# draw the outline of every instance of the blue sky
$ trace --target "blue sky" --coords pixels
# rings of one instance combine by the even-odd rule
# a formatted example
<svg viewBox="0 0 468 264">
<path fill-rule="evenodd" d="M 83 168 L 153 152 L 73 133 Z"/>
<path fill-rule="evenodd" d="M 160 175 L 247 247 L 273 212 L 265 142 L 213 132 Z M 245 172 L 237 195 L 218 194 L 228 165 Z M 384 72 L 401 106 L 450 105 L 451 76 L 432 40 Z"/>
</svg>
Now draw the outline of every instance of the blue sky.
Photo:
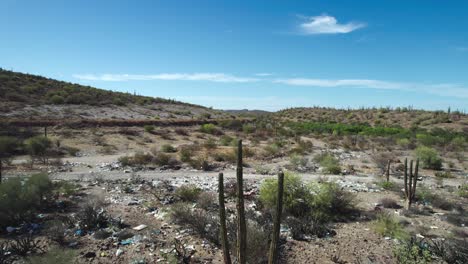
<svg viewBox="0 0 468 264">
<path fill-rule="evenodd" d="M 275 110 L 296 106 L 322 106 L 345 107 L 376 106 L 411 106 L 428 109 L 468 109 L 468 1 L 329 1 L 123 1 L 1 0 L 0 5 L 0 67 L 108 89 L 176 99 L 223 109 L 256 109 Z"/>
</svg>

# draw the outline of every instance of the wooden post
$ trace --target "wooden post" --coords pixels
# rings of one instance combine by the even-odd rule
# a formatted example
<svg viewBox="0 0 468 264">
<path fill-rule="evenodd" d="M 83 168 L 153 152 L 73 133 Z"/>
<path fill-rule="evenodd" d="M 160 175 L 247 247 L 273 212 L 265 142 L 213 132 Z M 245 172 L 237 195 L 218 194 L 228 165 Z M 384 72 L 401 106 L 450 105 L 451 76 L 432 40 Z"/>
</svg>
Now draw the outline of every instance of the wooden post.
<svg viewBox="0 0 468 264">
<path fill-rule="evenodd" d="M 221 233 L 221 242 L 223 251 L 224 261 L 225 264 L 231 264 L 231 260 L 229 250 L 229 246 L 227 234 L 226 219 L 225 207 L 224 194 L 224 190 L 223 173 L 219 173 L 218 181 L 219 201 L 219 209 Z"/>
<path fill-rule="evenodd" d="M 238 141 L 237 166 L 237 172 L 236 170 L 237 178 L 237 211 L 238 215 L 237 228 L 237 259 L 239 264 L 246 264 L 246 256 L 247 242 L 245 214 L 244 200 L 243 191 L 243 172 L 242 149 L 242 140 Z"/>
<path fill-rule="evenodd" d="M 284 174 L 285 173 L 281 172 L 278 175 L 278 187 L 277 204 L 273 230 L 273 235 L 270 247 L 269 258 L 268 263 L 270 264 L 274 264 L 278 263 L 279 255 L 279 241 L 280 233 L 281 217 L 283 204 L 284 180 Z"/>
</svg>

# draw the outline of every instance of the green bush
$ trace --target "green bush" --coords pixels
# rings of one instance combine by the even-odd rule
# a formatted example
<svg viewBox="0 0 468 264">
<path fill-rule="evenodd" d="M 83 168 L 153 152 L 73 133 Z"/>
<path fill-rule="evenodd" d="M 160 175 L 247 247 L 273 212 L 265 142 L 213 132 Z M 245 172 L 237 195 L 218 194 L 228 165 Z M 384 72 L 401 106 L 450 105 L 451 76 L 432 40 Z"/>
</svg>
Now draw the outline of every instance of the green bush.
<svg viewBox="0 0 468 264">
<path fill-rule="evenodd" d="M 203 124 L 200 129 L 201 132 L 209 134 L 218 134 L 219 130 L 217 128 L 214 124 Z"/>
<path fill-rule="evenodd" d="M 155 129 L 156 128 L 152 125 L 145 125 L 144 128 L 145 132 L 149 133 L 153 133 Z"/>
<path fill-rule="evenodd" d="M 46 137 L 42 136 L 37 136 L 30 138 L 25 141 L 25 149 L 27 152 L 31 157 L 35 157 L 42 158 L 45 163 L 45 158 L 47 154 L 48 149 L 52 146 L 52 144 L 51 140 Z"/>
<path fill-rule="evenodd" d="M 415 154 L 417 158 L 419 158 L 422 164 L 422 168 L 429 169 L 440 170 L 442 167 L 442 160 L 438 155 L 437 151 L 435 149 L 428 147 L 424 146 L 420 146 L 415 150 Z"/>
<path fill-rule="evenodd" d="M 461 185 L 458 191 L 458 195 L 461 197 L 468 198 L 468 184 L 466 183 L 465 183 Z"/>
<path fill-rule="evenodd" d="M 154 158 L 151 154 L 147 153 L 140 152 L 136 152 L 133 156 L 122 156 L 118 158 L 118 160 L 122 165 L 123 166 L 133 166 L 144 165 L 148 164 L 153 161 Z"/>
<path fill-rule="evenodd" d="M 284 178 L 283 208 L 288 212 L 294 211 L 296 207 L 304 203 L 307 205 L 311 204 L 313 198 L 312 194 L 307 187 L 302 181 L 299 175 L 286 172 Z M 261 184 L 260 189 L 260 196 L 259 198 L 263 205 L 269 208 L 275 208 L 277 199 L 278 182 L 277 179 L 268 178 Z"/>
<path fill-rule="evenodd" d="M 338 159 L 335 158 L 332 154 L 328 153 L 321 153 L 323 154 L 319 154 L 314 157 L 314 160 L 319 163 L 322 168 L 324 173 L 333 174 L 338 174 L 341 172 L 341 168 Z"/>
<path fill-rule="evenodd" d="M 184 146 L 182 147 L 181 147 L 179 152 L 180 160 L 183 162 L 189 162 L 191 161 L 194 154 L 194 152 L 192 148 L 188 146 Z"/>
<path fill-rule="evenodd" d="M 11 178 L 0 184 L 0 227 L 4 227 L 10 225 L 17 225 L 17 224 L 32 218 L 34 214 L 40 209 L 44 203 L 44 199 L 47 198 L 49 202 L 53 189 L 53 185 L 52 183 L 46 174 L 34 174 L 23 182 L 22 182 L 20 178 Z"/>
<path fill-rule="evenodd" d="M 172 153 L 177 152 L 177 149 L 173 146 L 169 144 L 165 144 L 161 146 L 161 151 L 167 153 Z"/>
<path fill-rule="evenodd" d="M 55 95 L 50 98 L 50 102 L 54 104 L 64 104 L 65 100 L 62 96 L 58 95 Z"/>
<path fill-rule="evenodd" d="M 452 172 L 448 171 L 445 171 L 441 172 L 437 172 L 435 173 L 435 177 L 440 178 L 455 178 L 455 176 L 450 173 Z"/>
<path fill-rule="evenodd" d="M 381 181 L 377 183 L 378 186 L 386 190 L 391 190 L 395 187 L 395 183 L 390 181 Z"/>
<path fill-rule="evenodd" d="M 254 130 L 256 129 L 254 125 L 250 124 L 244 124 L 242 127 L 243 132 L 247 134 L 250 134 L 256 131 Z"/>
<path fill-rule="evenodd" d="M 304 167 L 306 166 L 308 162 L 307 159 L 302 156 L 298 154 L 291 154 L 289 160 L 289 165 L 290 165 L 292 169 L 296 169 L 299 167 Z"/>
<path fill-rule="evenodd" d="M 181 200 L 185 202 L 195 202 L 199 196 L 202 192 L 202 190 L 201 189 L 194 185 L 183 185 L 176 189 L 175 195 Z"/>
<path fill-rule="evenodd" d="M 299 176 L 288 172 L 285 174 L 284 183 L 283 208 L 287 214 L 297 217 L 303 217 L 312 214 L 315 219 L 322 219 L 325 221 L 343 220 L 351 214 L 355 212 L 355 195 L 342 189 L 337 183 L 312 183 L 308 185 L 304 184 Z M 276 205 L 278 184 L 276 179 L 267 179 L 260 185 L 260 202 L 267 208 L 273 209 Z"/>
<path fill-rule="evenodd" d="M 235 139 L 227 135 L 223 135 L 220 140 L 220 145 L 225 146 L 230 146 Z"/>
<path fill-rule="evenodd" d="M 393 252 L 396 259 L 397 263 L 406 264 L 427 264 L 432 263 L 431 253 L 426 244 L 413 238 L 411 238 L 396 247 Z"/>
<path fill-rule="evenodd" d="M 404 229 L 397 218 L 387 213 L 379 213 L 381 214 L 377 215 L 377 219 L 374 221 L 373 226 L 374 230 L 379 234 L 383 236 L 387 236 L 393 238 L 395 238 L 401 240 L 406 240 L 409 236 L 407 232 Z"/>
</svg>

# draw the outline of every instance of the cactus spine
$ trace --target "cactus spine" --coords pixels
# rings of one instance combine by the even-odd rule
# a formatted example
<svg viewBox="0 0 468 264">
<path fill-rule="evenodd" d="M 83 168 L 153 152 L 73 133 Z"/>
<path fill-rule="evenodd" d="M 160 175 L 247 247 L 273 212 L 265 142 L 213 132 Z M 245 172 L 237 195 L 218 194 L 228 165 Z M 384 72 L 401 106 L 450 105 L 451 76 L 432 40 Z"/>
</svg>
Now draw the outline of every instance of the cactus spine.
<svg viewBox="0 0 468 264">
<path fill-rule="evenodd" d="M 278 263 L 278 250 L 280 231 L 281 217 L 283 205 L 284 179 L 284 175 L 281 171 L 278 175 L 278 187 L 277 204 L 273 230 L 273 235 L 270 247 L 268 264 L 274 264 Z"/>
<path fill-rule="evenodd" d="M 226 219 L 225 207 L 224 194 L 224 190 L 223 173 L 219 173 L 218 180 L 219 202 L 219 210 L 221 233 L 221 240 L 223 252 L 224 262 L 226 264 L 231 264 L 231 260 L 229 250 L 229 245 L 227 236 Z"/>
<path fill-rule="evenodd" d="M 414 172 L 413 171 L 413 160 L 410 161 L 409 174 L 409 178 L 408 175 L 408 169 L 407 162 L 408 163 L 407 159 L 405 159 L 404 170 L 404 188 L 406 200 L 406 209 L 409 210 L 415 198 L 416 189 L 418 173 L 419 163 L 419 159 L 417 159 Z"/>
<path fill-rule="evenodd" d="M 243 176 L 242 145 L 242 140 L 238 140 L 237 161 L 237 211 L 238 215 L 237 228 L 237 257 L 238 263 L 243 264 L 247 263 L 246 262 L 247 236 L 245 216 L 245 212 L 243 190 Z"/>
</svg>

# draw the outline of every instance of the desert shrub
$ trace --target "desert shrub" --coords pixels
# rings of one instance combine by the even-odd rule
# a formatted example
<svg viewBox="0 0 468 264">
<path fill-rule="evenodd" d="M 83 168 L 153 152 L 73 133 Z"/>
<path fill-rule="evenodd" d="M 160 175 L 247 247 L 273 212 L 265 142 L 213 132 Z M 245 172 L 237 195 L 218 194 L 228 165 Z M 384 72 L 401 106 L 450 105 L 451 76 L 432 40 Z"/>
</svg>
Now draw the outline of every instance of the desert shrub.
<svg viewBox="0 0 468 264">
<path fill-rule="evenodd" d="M 161 151 L 165 153 L 172 153 L 177 152 L 177 149 L 173 146 L 169 144 L 165 144 L 161 146 Z"/>
<path fill-rule="evenodd" d="M 50 98 L 50 102 L 53 104 L 63 104 L 65 101 L 63 97 L 59 95 L 55 95 Z"/>
<path fill-rule="evenodd" d="M 434 195 L 431 201 L 431 204 L 435 207 L 440 209 L 449 211 L 453 209 L 454 207 L 454 203 L 448 200 L 444 197 L 439 195 Z"/>
<path fill-rule="evenodd" d="M 79 225 L 81 229 L 88 230 L 93 230 L 101 228 L 104 228 L 108 226 L 109 218 L 104 208 L 104 201 L 96 197 L 93 197 L 86 201 L 80 210 L 77 214 L 77 218 L 79 221 Z"/>
<path fill-rule="evenodd" d="M 442 160 L 438 155 L 436 150 L 432 148 L 424 146 L 420 146 L 415 150 L 415 154 L 417 158 L 419 158 L 422 164 L 422 168 L 438 170 L 442 168 Z"/>
<path fill-rule="evenodd" d="M 211 192 L 202 192 L 198 195 L 197 202 L 197 206 L 200 208 L 207 210 L 211 208 L 215 205 L 217 204 L 216 199 L 217 197 L 215 193 Z"/>
<path fill-rule="evenodd" d="M 61 221 L 57 220 L 51 220 L 53 221 L 49 221 L 46 225 L 46 231 L 48 238 L 57 243 L 61 246 L 66 244 L 66 238 L 65 233 L 67 228 L 65 224 Z"/>
<path fill-rule="evenodd" d="M 449 240 L 443 239 L 445 240 L 433 240 L 428 243 L 428 248 L 433 255 L 437 256 L 443 260 L 447 263 L 454 264 L 463 264 L 468 263 L 468 241 L 466 240 L 462 241 L 458 241 L 453 239 L 447 239 Z"/>
<path fill-rule="evenodd" d="M 308 236 L 316 236 L 322 238 L 330 234 L 333 234 L 333 231 L 327 227 L 327 223 L 320 215 L 315 214 L 313 215 L 306 215 L 301 217 L 297 217 L 291 216 L 287 217 L 285 221 L 286 225 L 290 228 L 292 238 L 296 240 L 306 240 Z"/>
<path fill-rule="evenodd" d="M 125 156 L 119 157 L 118 161 L 123 165 L 121 166 L 131 166 L 144 165 L 149 163 L 152 161 L 153 157 L 151 154 L 147 153 L 140 152 L 136 152 L 133 156 Z"/>
<path fill-rule="evenodd" d="M 33 158 L 41 158 L 44 163 L 46 162 L 46 157 L 48 149 L 52 146 L 52 144 L 51 140 L 46 137 L 42 136 L 36 136 L 26 140 L 24 145 L 25 149 L 29 155 Z"/>
<path fill-rule="evenodd" d="M 155 129 L 156 128 L 152 125 L 145 125 L 144 128 L 145 132 L 149 133 L 153 133 Z"/>
<path fill-rule="evenodd" d="M 183 203 L 176 203 L 171 206 L 170 212 L 170 216 L 172 220 L 177 224 L 187 226 L 191 228 L 198 234 L 204 238 L 217 245 L 219 245 L 219 220 L 216 215 L 208 212 L 202 209 L 195 209 L 189 204 L 181 202 Z"/>
<path fill-rule="evenodd" d="M 248 263 L 266 263 L 268 259 L 269 241 L 270 237 L 269 232 L 265 230 L 262 226 L 257 223 L 252 221 L 248 221 L 247 228 L 247 241 L 248 249 L 246 253 L 246 259 Z"/>
<path fill-rule="evenodd" d="M 337 184 L 332 182 L 326 182 L 319 184 L 314 182 L 310 188 L 315 195 L 313 199 L 313 208 L 312 210 L 314 214 L 322 216 L 327 219 L 334 221 L 340 221 L 344 220 L 355 213 L 356 211 L 355 205 L 356 201 L 356 195 L 345 190 Z"/>
<path fill-rule="evenodd" d="M 296 169 L 300 167 L 302 167 L 303 168 L 307 166 L 308 160 L 304 157 L 297 154 L 292 154 L 289 159 L 289 164 L 292 169 Z"/>
<path fill-rule="evenodd" d="M 63 146 L 62 149 L 64 149 L 68 155 L 73 156 L 77 156 L 77 155 L 80 150 L 78 148 L 74 147 L 67 146 Z"/>
<path fill-rule="evenodd" d="M 213 124 L 203 124 L 200 129 L 201 132 L 204 133 L 215 135 L 220 135 L 221 133 L 221 131 Z"/>
<path fill-rule="evenodd" d="M 71 182 L 67 181 L 57 181 L 59 182 L 54 182 L 53 185 L 54 192 L 68 197 L 69 196 L 75 195 L 77 193 L 81 186 L 79 184 L 75 184 Z"/>
<path fill-rule="evenodd" d="M 9 249 L 13 255 L 22 256 L 26 256 L 27 254 L 42 253 L 43 249 L 41 245 L 39 244 L 39 240 L 34 239 L 34 238 L 31 233 L 23 236 L 15 238 L 12 243 L 10 243 Z"/>
<path fill-rule="evenodd" d="M 207 139 L 203 144 L 204 147 L 209 150 L 214 149 L 217 147 L 216 142 L 213 138 L 212 139 L 211 137 Z"/>
<path fill-rule="evenodd" d="M 237 188 L 237 181 L 233 179 L 229 179 L 225 181 L 224 186 L 225 195 L 228 197 L 232 197 L 236 196 Z"/>
<path fill-rule="evenodd" d="M 458 194 L 460 197 L 468 198 L 468 183 L 465 183 L 463 184 L 459 187 Z"/>
<path fill-rule="evenodd" d="M 382 204 L 384 208 L 388 208 L 395 209 L 401 208 L 397 201 L 391 198 L 386 197 L 379 200 L 379 204 Z"/>
<path fill-rule="evenodd" d="M 284 178 L 284 186 L 283 203 L 283 207 L 285 211 L 294 215 L 301 215 L 306 212 L 310 210 L 310 206 L 312 203 L 313 195 L 307 187 L 301 180 L 300 176 L 290 173 L 286 172 Z M 268 208 L 275 208 L 277 200 L 278 181 L 275 179 L 269 178 L 262 183 L 260 187 L 260 196 L 259 198 L 263 205 Z"/>
<path fill-rule="evenodd" d="M 395 185 L 395 183 L 391 181 L 381 181 L 377 183 L 378 186 L 386 190 L 390 190 L 394 189 Z"/>
<path fill-rule="evenodd" d="M 180 160 L 183 162 L 189 162 L 191 161 L 194 154 L 194 152 L 192 148 L 188 146 L 184 146 L 180 148 L 179 153 Z"/>
<path fill-rule="evenodd" d="M 300 177 L 290 173 L 286 173 L 284 181 L 283 207 L 287 214 L 297 217 L 303 217 L 312 214 L 315 220 L 322 219 L 325 221 L 339 221 L 344 220 L 355 212 L 355 195 L 342 189 L 340 186 L 335 183 L 323 182 L 325 183 L 315 183 L 308 185 L 304 185 Z M 260 187 L 260 195 L 259 199 L 264 206 L 271 209 L 276 205 L 277 193 L 277 179 L 267 179 Z"/>
<path fill-rule="evenodd" d="M 407 264 L 427 264 L 432 262 L 431 253 L 427 247 L 427 245 L 421 241 L 414 238 L 404 241 L 399 245 L 395 248 L 393 253 L 398 263 Z"/>
<path fill-rule="evenodd" d="M 200 188 L 192 184 L 188 185 L 183 185 L 176 189 L 175 195 L 181 200 L 185 202 L 195 202 L 198 198 L 202 191 Z"/>
<path fill-rule="evenodd" d="M 162 153 L 156 153 L 156 155 L 152 157 L 152 158 L 151 162 L 159 166 L 174 165 L 176 165 L 177 161 L 178 160 L 172 159 L 169 155 Z"/>
<path fill-rule="evenodd" d="M 254 125 L 250 124 L 244 124 L 242 127 L 242 131 L 247 134 L 251 134 L 251 133 L 255 132 L 256 129 Z"/>
<path fill-rule="evenodd" d="M 39 174 L 35 174 L 30 177 L 26 181 L 24 185 L 25 191 L 24 195 L 26 195 L 28 199 L 35 200 L 38 206 L 41 206 L 45 198 L 49 198 L 52 193 L 53 185 L 47 174 L 41 173 Z"/>
<path fill-rule="evenodd" d="M 341 172 L 341 168 L 338 159 L 335 158 L 332 154 L 328 153 L 321 153 L 323 154 L 319 154 L 314 157 L 314 160 L 319 163 L 322 168 L 324 173 L 333 174 L 338 174 Z"/>
<path fill-rule="evenodd" d="M 227 135 L 223 135 L 222 137 L 221 135 L 220 141 L 220 145 L 225 146 L 230 146 L 235 139 Z"/>
<path fill-rule="evenodd" d="M 28 264 L 54 264 L 73 263 L 77 255 L 77 252 L 73 250 L 69 249 L 59 248 L 53 248 L 44 254 L 35 256 L 28 257 L 25 262 Z"/>
<path fill-rule="evenodd" d="M 435 173 L 435 177 L 440 178 L 446 179 L 447 178 L 455 178 L 454 175 L 451 174 L 450 171 L 444 171 L 442 172 L 437 172 Z"/>
<path fill-rule="evenodd" d="M 381 235 L 390 237 L 395 238 L 400 240 L 404 240 L 408 238 L 408 234 L 404 229 L 397 218 L 387 213 L 382 213 L 378 214 L 376 219 L 373 224 L 373 227 L 376 232 Z"/>
<path fill-rule="evenodd" d="M 387 169 L 388 161 L 390 161 L 394 160 L 395 156 L 393 153 L 389 152 L 377 152 L 379 153 L 374 153 L 372 156 L 372 158 L 374 162 L 379 169 L 381 174 L 385 173 Z"/>
<path fill-rule="evenodd" d="M 279 155 L 281 151 L 279 145 L 275 143 L 273 143 L 264 147 L 263 150 L 265 154 L 265 156 L 270 157 L 275 157 Z"/>
<path fill-rule="evenodd" d="M 396 144 L 397 142 L 397 145 L 405 149 L 408 149 L 411 145 L 411 141 L 409 139 L 405 138 L 399 138 L 401 139 L 397 139 Z"/>
<path fill-rule="evenodd" d="M 453 138 L 451 142 L 450 143 L 451 148 L 456 151 L 464 151 L 466 147 L 467 143 L 465 139 L 462 137 L 461 136 Z"/>
<path fill-rule="evenodd" d="M 434 196 L 435 196 L 434 191 L 429 189 L 428 187 L 424 185 L 420 185 L 419 188 L 416 189 L 416 199 L 421 202 L 431 202 Z"/>
<path fill-rule="evenodd" d="M 190 165 L 195 169 L 200 170 L 207 171 L 211 170 L 212 167 L 210 165 L 206 156 L 200 156 L 195 159 L 193 159 L 190 161 Z"/>
<path fill-rule="evenodd" d="M 189 134 L 189 132 L 185 129 L 181 128 L 177 128 L 173 131 L 177 134 L 183 136 L 188 136 Z"/>
</svg>

